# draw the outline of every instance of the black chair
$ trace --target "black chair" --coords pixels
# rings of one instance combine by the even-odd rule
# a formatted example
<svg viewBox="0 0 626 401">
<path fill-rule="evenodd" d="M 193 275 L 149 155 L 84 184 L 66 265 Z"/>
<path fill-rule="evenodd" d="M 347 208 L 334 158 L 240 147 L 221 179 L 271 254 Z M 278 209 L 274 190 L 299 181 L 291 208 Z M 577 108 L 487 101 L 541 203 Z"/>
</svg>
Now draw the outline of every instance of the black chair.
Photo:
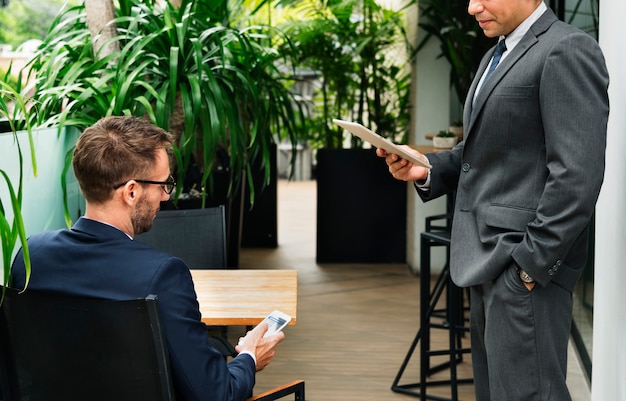
<svg viewBox="0 0 626 401">
<path fill-rule="evenodd" d="M 28 291 L 22 293 L 8 287 L 0 309 L 0 358 L 1 392 L 3 401 L 111 401 L 166 401 L 175 399 L 170 375 L 167 351 L 164 342 L 155 296 L 129 301 L 115 301 L 81 298 Z"/>
<path fill-rule="evenodd" d="M 157 213 L 152 229 L 137 236 L 138 240 L 183 259 L 190 269 L 227 268 L 226 251 L 226 242 L 225 206 L 221 205 L 216 207 L 197 209 L 175 210 L 162 210 Z"/>
<path fill-rule="evenodd" d="M 0 401 L 174 401 L 175 397 L 172 383 L 167 350 L 159 316 L 157 299 L 153 294 L 144 299 L 116 301 L 75 297 L 27 290 L 22 293 L 10 288 L 5 288 L 5 294 L 0 305 Z M 249 398 L 256 401 L 276 400 L 293 394 L 296 401 L 304 401 L 305 382 L 300 379 Z"/>
</svg>

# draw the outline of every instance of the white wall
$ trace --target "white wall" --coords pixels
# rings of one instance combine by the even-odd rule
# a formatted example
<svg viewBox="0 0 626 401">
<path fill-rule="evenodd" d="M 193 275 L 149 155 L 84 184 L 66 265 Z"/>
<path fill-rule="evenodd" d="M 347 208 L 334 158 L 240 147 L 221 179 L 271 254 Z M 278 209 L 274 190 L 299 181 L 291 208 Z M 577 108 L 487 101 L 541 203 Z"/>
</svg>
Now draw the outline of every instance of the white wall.
<svg viewBox="0 0 626 401">
<path fill-rule="evenodd" d="M 609 119 L 607 153 L 607 168 L 604 182 L 596 210 L 596 239 L 593 348 L 592 401 L 626 400 L 626 316 L 626 210 L 626 160 L 623 155 L 626 148 L 626 77 L 626 55 L 624 51 L 623 40 L 626 35 L 626 26 L 623 21 L 626 14 L 626 3 L 622 0 L 607 0 L 601 2 L 600 13 L 600 44 L 604 52 L 610 76 L 609 92 L 611 111 Z"/>
<path fill-rule="evenodd" d="M 413 103 L 409 144 L 432 145 L 432 141 L 425 139 L 425 135 L 448 127 L 451 121 L 450 114 L 450 93 L 449 80 L 450 66 L 444 58 L 437 58 L 440 53 L 439 42 L 435 39 L 431 39 L 427 45 L 418 53 L 416 62 L 413 68 L 413 74 L 416 78 L 413 84 L 412 105 Z M 425 217 L 444 213 L 446 209 L 445 198 L 434 200 L 424 204 L 416 194 L 413 187 L 410 183 L 407 189 L 408 193 L 407 208 L 407 262 L 413 271 L 418 272 L 420 268 L 420 233 L 425 230 Z M 433 273 L 440 272 L 446 259 L 442 248 L 433 248 L 431 269 Z M 418 42 L 421 38 L 422 31 L 413 32 L 409 31 L 411 35 L 416 35 Z M 416 21 L 408 23 L 410 28 L 416 26 Z"/>
</svg>

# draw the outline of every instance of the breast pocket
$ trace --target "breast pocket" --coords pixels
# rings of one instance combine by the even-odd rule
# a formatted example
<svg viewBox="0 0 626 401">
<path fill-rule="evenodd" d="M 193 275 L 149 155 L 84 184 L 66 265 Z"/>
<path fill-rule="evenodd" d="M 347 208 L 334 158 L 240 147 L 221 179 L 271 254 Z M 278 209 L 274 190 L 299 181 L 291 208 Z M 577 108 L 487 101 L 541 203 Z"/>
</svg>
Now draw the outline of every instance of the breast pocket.
<svg viewBox="0 0 626 401">
<path fill-rule="evenodd" d="M 498 97 L 505 98 L 516 98 L 520 99 L 533 97 L 534 90 L 535 86 L 499 86 L 494 89 L 493 95 Z"/>
</svg>

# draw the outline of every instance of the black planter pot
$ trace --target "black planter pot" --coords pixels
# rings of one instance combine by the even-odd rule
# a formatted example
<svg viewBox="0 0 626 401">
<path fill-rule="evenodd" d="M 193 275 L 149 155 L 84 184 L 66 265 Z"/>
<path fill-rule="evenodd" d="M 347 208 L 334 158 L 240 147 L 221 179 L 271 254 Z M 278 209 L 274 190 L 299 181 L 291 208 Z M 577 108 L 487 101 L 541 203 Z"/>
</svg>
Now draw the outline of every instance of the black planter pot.
<svg viewBox="0 0 626 401">
<path fill-rule="evenodd" d="M 278 232 L 277 215 L 277 205 L 278 201 L 277 184 L 277 146 L 274 144 L 271 149 L 270 182 L 266 185 L 264 182 L 264 173 L 258 168 L 252 168 L 255 191 L 255 197 L 254 206 L 251 205 L 249 196 L 244 197 L 243 221 L 242 225 L 241 246 L 245 248 L 276 248 L 278 245 L 277 230 Z"/>
<path fill-rule="evenodd" d="M 316 259 L 317 263 L 406 263 L 406 233 L 407 183 L 394 179 L 389 173 L 386 165 L 382 159 L 376 156 L 374 149 L 319 149 L 317 156 L 317 238 Z"/>
</svg>

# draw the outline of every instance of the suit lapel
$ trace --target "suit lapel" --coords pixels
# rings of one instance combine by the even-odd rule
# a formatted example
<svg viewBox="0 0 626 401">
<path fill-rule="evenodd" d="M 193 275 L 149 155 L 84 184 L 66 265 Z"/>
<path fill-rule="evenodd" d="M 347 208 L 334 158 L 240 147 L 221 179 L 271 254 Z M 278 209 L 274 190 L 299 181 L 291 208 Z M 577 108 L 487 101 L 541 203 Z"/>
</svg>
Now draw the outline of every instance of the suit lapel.
<svg viewBox="0 0 626 401">
<path fill-rule="evenodd" d="M 470 88 L 464 107 L 464 121 L 470 121 L 465 135 L 469 136 L 477 117 L 485 102 L 499 82 L 505 77 L 508 72 L 532 46 L 538 42 L 539 38 L 554 22 L 558 20 L 552 11 L 549 8 L 531 27 L 522 39 L 506 58 L 501 62 L 493 73 L 483 85 L 476 97 L 475 103 L 473 101 L 476 88 L 480 79 L 488 65 L 492 55 L 495 50 L 495 45 L 489 52 L 489 57 L 484 57 L 480 65 Z"/>
</svg>

